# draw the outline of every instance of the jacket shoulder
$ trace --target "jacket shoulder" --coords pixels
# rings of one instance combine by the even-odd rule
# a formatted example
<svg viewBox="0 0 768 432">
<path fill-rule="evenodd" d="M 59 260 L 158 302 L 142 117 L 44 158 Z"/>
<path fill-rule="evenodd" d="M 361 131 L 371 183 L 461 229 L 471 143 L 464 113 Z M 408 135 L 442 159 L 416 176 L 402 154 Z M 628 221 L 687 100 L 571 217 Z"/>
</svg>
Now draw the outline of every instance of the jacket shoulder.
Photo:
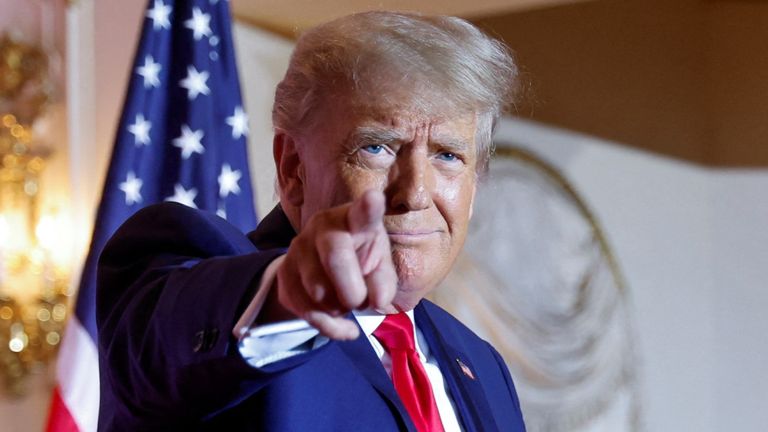
<svg viewBox="0 0 768 432">
<path fill-rule="evenodd" d="M 462 340 L 469 340 L 478 343 L 487 344 L 487 341 L 484 340 L 452 314 L 436 304 L 430 301 L 425 299 L 421 303 L 425 311 L 430 318 L 441 331 L 441 333 L 450 332 L 457 336 Z"/>
<path fill-rule="evenodd" d="M 119 260 L 137 258 L 129 255 L 136 254 L 144 254 L 149 250 L 188 256 L 220 256 L 245 254 L 257 250 L 243 233 L 223 219 L 211 213 L 192 208 L 176 203 L 167 202 L 148 206 L 138 211 L 123 223 L 107 243 L 102 254 L 101 261 Z"/>
</svg>

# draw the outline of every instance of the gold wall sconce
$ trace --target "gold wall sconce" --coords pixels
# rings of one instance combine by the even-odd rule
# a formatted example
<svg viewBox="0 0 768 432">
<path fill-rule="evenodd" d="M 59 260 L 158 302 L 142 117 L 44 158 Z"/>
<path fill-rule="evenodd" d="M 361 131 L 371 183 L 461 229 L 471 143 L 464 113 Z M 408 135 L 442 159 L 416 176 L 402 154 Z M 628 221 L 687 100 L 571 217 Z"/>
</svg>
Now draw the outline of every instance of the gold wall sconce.
<svg viewBox="0 0 768 432">
<path fill-rule="evenodd" d="M 0 384 L 7 394 L 21 396 L 26 388 L 25 379 L 31 374 L 43 370 L 55 358 L 68 312 L 69 280 L 67 230 L 59 214 L 42 210 L 40 201 L 41 179 L 50 152 L 36 143 L 32 126 L 50 101 L 52 85 L 48 82 L 46 53 L 41 48 L 17 41 L 3 34 L 0 38 Z"/>
</svg>

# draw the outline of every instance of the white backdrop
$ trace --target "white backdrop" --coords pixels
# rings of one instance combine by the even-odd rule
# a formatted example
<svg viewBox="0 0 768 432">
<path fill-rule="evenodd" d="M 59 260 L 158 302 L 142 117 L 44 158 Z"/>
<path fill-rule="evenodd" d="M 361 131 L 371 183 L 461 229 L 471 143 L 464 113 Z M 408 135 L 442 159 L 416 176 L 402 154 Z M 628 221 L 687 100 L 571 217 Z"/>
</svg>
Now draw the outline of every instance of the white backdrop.
<svg viewBox="0 0 768 432">
<path fill-rule="evenodd" d="M 763 431 L 768 423 L 768 379 L 764 371 L 768 360 L 768 319 L 764 313 L 768 304 L 768 170 L 712 170 L 635 151 L 616 144 L 519 120 L 506 119 L 500 129 L 497 137 L 530 149 L 557 165 L 575 186 L 601 221 L 625 274 L 635 311 L 635 326 L 639 347 L 643 418 L 647 431 Z"/>
</svg>

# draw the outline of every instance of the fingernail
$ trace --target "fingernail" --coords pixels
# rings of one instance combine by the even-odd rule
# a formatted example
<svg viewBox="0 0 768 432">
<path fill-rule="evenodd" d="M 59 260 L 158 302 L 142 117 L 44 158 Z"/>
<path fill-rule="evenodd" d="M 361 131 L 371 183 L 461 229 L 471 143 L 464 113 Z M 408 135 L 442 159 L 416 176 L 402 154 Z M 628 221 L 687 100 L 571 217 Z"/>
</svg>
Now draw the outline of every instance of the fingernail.
<svg viewBox="0 0 768 432">
<path fill-rule="evenodd" d="M 398 311 L 392 304 L 375 309 L 378 313 L 387 315 L 388 314 L 394 314 L 398 313 Z"/>
</svg>

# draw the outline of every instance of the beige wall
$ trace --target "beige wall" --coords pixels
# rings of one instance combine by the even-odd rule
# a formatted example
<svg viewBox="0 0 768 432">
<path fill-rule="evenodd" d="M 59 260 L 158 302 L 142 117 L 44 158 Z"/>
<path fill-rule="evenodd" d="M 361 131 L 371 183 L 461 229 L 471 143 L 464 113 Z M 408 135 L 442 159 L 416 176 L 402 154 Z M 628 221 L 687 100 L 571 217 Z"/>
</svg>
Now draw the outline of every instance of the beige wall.
<svg viewBox="0 0 768 432">
<path fill-rule="evenodd" d="M 707 26 L 710 30 L 708 41 L 709 100 L 707 105 L 711 110 L 708 114 L 713 126 L 712 138 L 714 142 L 712 158 L 715 162 L 725 165 L 757 165 L 768 166 L 768 2 L 736 1 L 732 2 L 707 2 Z"/>
<path fill-rule="evenodd" d="M 586 2 L 533 11 L 476 19 L 478 23 L 503 39 L 515 50 L 533 88 L 531 101 L 523 105 L 520 114 L 535 120 L 595 135 L 655 152 L 704 164 L 726 166 L 768 166 L 768 104 L 764 103 L 768 88 L 768 2 L 705 2 L 693 0 L 632 0 Z"/>
</svg>

